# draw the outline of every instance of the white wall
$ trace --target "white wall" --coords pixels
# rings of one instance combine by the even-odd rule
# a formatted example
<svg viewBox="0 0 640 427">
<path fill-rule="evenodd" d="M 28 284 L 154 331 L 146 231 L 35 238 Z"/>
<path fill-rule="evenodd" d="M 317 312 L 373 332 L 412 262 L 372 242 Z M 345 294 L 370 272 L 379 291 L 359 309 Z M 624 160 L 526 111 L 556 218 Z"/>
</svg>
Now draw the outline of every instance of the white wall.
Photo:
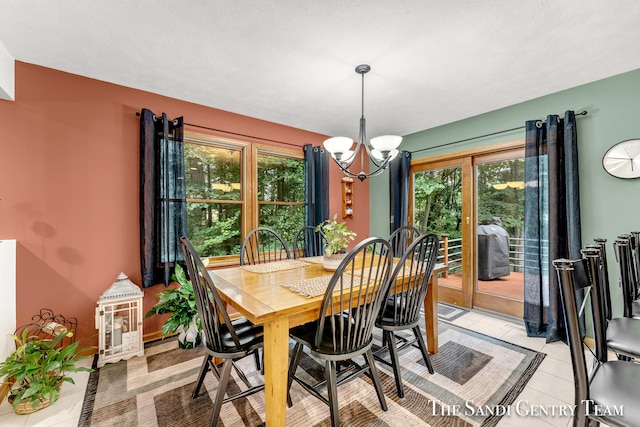
<svg viewBox="0 0 640 427">
<path fill-rule="evenodd" d="M 0 299 L 0 360 L 4 361 L 9 355 L 15 351 L 15 346 L 14 342 L 9 335 L 14 333 L 16 326 L 16 240 L 0 240 L 0 295 L 3 295 Z"/>
<path fill-rule="evenodd" d="M 1 41 L 0 42 L 0 99 L 10 100 L 11 101 L 15 100 L 15 61 L 14 59 Z"/>
</svg>

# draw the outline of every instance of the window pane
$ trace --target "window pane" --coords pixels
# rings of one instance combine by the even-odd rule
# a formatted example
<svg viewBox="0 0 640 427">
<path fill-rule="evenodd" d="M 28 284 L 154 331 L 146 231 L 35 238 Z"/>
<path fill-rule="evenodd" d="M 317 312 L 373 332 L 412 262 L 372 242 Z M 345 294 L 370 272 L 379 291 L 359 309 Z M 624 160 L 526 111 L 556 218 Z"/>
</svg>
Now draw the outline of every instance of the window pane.
<svg viewBox="0 0 640 427">
<path fill-rule="evenodd" d="M 414 224 L 422 233 L 429 232 L 439 235 L 448 234 L 451 239 L 462 237 L 462 170 L 460 166 L 426 171 L 414 173 Z"/>
<path fill-rule="evenodd" d="M 260 221 L 260 227 L 268 227 L 274 229 L 285 241 L 290 249 L 297 232 L 304 224 L 304 205 L 269 205 L 260 205 L 259 213 Z"/>
<path fill-rule="evenodd" d="M 241 200 L 241 150 L 209 145 L 185 143 L 185 160 L 187 183 L 187 199 L 228 200 Z"/>
<path fill-rule="evenodd" d="M 188 210 L 188 216 L 189 238 L 197 252 L 202 256 L 217 256 L 239 254 L 241 242 L 241 226 L 242 222 L 241 213 L 241 204 L 210 203 L 200 202 L 190 202 L 187 204 Z"/>
<path fill-rule="evenodd" d="M 286 202 L 304 202 L 304 163 L 302 159 L 295 159 L 269 154 L 264 154 L 258 153 L 257 165 L 258 167 L 258 200 L 263 201 Z"/>
</svg>

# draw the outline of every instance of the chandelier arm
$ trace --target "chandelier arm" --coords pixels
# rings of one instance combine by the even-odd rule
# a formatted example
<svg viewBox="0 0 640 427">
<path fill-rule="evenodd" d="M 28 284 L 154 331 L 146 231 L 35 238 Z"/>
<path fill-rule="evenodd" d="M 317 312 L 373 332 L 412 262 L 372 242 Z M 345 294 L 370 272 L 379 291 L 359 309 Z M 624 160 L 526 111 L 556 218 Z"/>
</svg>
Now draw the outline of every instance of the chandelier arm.
<svg viewBox="0 0 640 427">
<path fill-rule="evenodd" d="M 347 176 L 354 178 L 360 177 L 363 174 L 359 173 L 355 173 L 351 172 L 348 168 L 346 168 L 351 165 L 347 165 L 347 167 L 346 167 L 341 164 L 341 163 L 336 161 L 335 163 L 337 164 L 343 173 Z M 364 174 L 366 175 L 365 178 L 369 176 L 370 175 Z"/>
<path fill-rule="evenodd" d="M 360 120 L 359 137 L 356 142 L 356 146 L 349 161 L 342 161 L 337 159 L 333 154 L 340 154 L 339 158 L 344 154 L 335 149 L 330 151 L 334 160 L 338 165 L 341 171 L 348 177 L 355 177 L 363 181 L 367 178 L 379 175 L 386 169 L 392 156 L 391 154 L 399 144 L 402 138 L 398 137 L 400 141 L 391 142 L 386 138 L 384 142 L 380 141 L 376 142 L 377 145 L 370 146 L 367 140 L 366 133 L 366 121 L 364 113 L 364 75 L 370 71 L 371 67 L 365 64 L 357 66 L 355 70 L 361 77 L 361 116 Z M 378 169 L 369 173 L 364 173 L 365 165 L 365 150 L 369 158 L 369 162 L 373 164 Z M 357 173 L 351 172 L 349 169 L 354 163 L 359 153 L 360 155 L 361 171 Z M 382 160 L 373 155 L 373 150 L 377 150 L 381 153 Z M 344 147 L 335 140 L 333 147 Z M 364 150 L 360 152 L 362 144 L 364 146 Z M 341 149 L 347 150 L 345 147 Z M 379 137 L 376 140 L 383 138 Z"/>
</svg>

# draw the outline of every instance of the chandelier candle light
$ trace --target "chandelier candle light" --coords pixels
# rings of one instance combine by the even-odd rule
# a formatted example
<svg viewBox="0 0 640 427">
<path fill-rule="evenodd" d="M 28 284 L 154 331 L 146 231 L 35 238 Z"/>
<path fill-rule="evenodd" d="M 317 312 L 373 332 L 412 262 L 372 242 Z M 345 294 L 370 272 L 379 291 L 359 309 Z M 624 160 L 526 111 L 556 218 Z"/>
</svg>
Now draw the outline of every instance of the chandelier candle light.
<svg viewBox="0 0 640 427">
<path fill-rule="evenodd" d="M 382 173 L 390 161 L 398 155 L 398 148 L 402 140 L 402 136 L 390 135 L 385 135 L 372 138 L 369 145 L 366 140 L 366 120 L 364 116 L 364 77 L 371 69 L 370 65 L 363 64 L 356 67 L 355 71 L 362 76 L 362 114 L 360 120 L 359 137 L 356 145 L 355 150 L 351 150 L 354 141 L 347 137 L 340 136 L 327 139 L 323 144 L 325 148 L 331 155 L 345 175 L 358 178 L 362 181 L 371 176 L 376 176 Z M 365 151 L 377 169 L 369 174 L 364 172 L 364 161 Z M 361 171 L 357 174 L 349 170 L 357 156 L 360 152 L 360 165 Z"/>
</svg>

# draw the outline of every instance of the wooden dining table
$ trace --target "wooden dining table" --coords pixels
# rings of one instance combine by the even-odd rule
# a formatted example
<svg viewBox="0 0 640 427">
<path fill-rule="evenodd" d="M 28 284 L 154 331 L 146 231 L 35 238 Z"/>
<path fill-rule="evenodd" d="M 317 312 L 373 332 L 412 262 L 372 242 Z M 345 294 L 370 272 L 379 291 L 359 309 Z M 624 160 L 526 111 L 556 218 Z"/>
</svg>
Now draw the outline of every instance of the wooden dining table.
<svg viewBox="0 0 640 427">
<path fill-rule="evenodd" d="M 266 415 L 266 427 L 285 426 L 288 364 L 289 350 L 289 332 L 290 328 L 318 319 L 323 295 L 312 297 L 306 297 L 280 285 L 333 275 L 331 271 L 326 271 L 318 260 L 301 258 L 298 262 L 294 260 L 280 261 L 275 266 L 265 268 L 294 267 L 270 272 L 255 272 L 260 266 L 241 266 L 208 271 L 223 299 L 227 303 L 253 323 L 263 325 L 264 329 L 264 372 Z M 431 277 L 427 294 L 424 300 L 424 312 L 428 349 L 431 354 L 438 353 L 437 282 L 437 274 L 444 270 L 444 265 L 438 264 Z"/>
</svg>

